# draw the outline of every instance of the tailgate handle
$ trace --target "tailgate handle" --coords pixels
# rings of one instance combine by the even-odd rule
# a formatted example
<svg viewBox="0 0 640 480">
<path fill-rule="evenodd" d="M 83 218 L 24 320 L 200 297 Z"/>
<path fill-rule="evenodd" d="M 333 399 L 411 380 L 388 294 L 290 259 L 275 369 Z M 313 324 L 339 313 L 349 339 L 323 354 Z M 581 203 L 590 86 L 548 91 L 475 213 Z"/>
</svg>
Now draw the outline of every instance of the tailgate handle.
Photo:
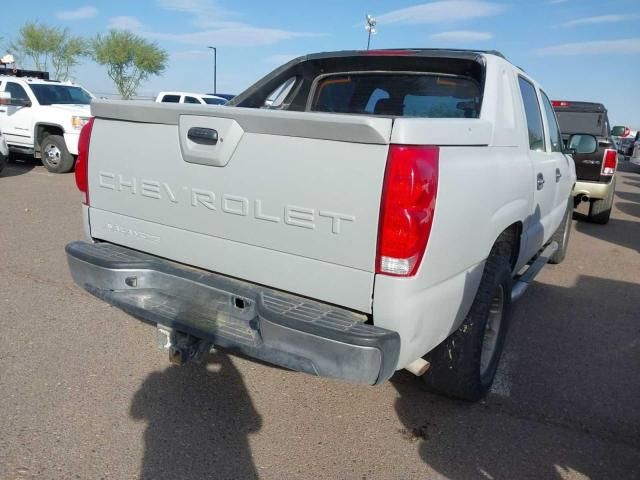
<svg viewBox="0 0 640 480">
<path fill-rule="evenodd" d="M 217 130 L 208 128 L 200 127 L 193 127 L 188 130 L 187 137 L 194 142 L 199 144 L 210 145 L 216 145 L 218 141 L 218 134 Z"/>
</svg>

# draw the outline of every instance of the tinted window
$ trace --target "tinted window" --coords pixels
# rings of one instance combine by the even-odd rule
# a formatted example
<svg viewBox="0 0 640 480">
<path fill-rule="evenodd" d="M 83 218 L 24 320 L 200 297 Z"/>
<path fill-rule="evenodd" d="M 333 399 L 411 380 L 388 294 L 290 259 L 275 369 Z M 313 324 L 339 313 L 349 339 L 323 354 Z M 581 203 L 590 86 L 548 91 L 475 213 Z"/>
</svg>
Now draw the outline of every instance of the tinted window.
<svg viewBox="0 0 640 480">
<path fill-rule="evenodd" d="M 374 113 L 374 109 L 379 100 L 387 99 L 391 98 L 388 92 L 379 88 L 376 88 L 371 95 L 367 104 L 365 108 L 365 112 L 370 114 Z"/>
<path fill-rule="evenodd" d="M 311 106 L 312 111 L 344 113 L 365 113 L 379 115 L 411 117 L 452 118 L 460 117 L 477 118 L 480 112 L 481 94 L 480 86 L 473 80 L 467 77 L 424 74 L 387 73 L 364 72 L 355 74 L 341 74 L 324 77 L 317 83 Z"/>
<path fill-rule="evenodd" d="M 18 99 L 28 101 L 29 98 L 26 92 L 21 85 L 13 82 L 7 82 L 5 89 L 6 92 L 10 92 L 12 99 Z"/>
<path fill-rule="evenodd" d="M 529 136 L 529 140 L 530 150 L 541 151 L 545 151 L 543 123 L 537 95 L 533 84 L 519 76 L 519 84 L 524 106 Z"/>
<path fill-rule="evenodd" d="M 552 152 L 562 152 L 562 141 L 560 132 L 559 128 L 554 112 L 552 105 L 547 96 L 544 92 L 541 92 L 542 96 L 545 113 L 549 131 L 548 139 L 550 142 Z"/>
<path fill-rule="evenodd" d="M 162 102 L 167 103 L 179 103 L 180 99 L 180 96 L 178 95 L 166 95 L 162 98 Z"/>
<path fill-rule="evenodd" d="M 213 105 L 222 105 L 226 104 L 227 100 L 219 98 L 203 98 L 203 99 L 206 104 Z"/>
<path fill-rule="evenodd" d="M 608 136 L 606 113 L 598 112 L 582 112 L 557 110 L 556 112 L 562 134 L 573 134 L 582 133 L 605 137 Z"/>
<path fill-rule="evenodd" d="M 92 98 L 86 91 L 79 87 L 73 86 L 54 84 L 32 84 L 31 89 L 41 105 L 64 104 L 78 104 L 87 105 L 91 103 Z"/>
<path fill-rule="evenodd" d="M 199 104 L 201 103 L 197 98 L 189 96 L 186 96 L 184 102 L 184 103 L 195 104 Z"/>
</svg>

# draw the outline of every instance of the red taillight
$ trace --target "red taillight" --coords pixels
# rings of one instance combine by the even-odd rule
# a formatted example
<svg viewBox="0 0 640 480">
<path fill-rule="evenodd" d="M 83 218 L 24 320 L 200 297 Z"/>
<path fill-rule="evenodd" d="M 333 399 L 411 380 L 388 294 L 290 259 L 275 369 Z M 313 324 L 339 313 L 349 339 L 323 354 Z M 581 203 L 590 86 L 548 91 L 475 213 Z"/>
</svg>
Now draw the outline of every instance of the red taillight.
<svg viewBox="0 0 640 480">
<path fill-rule="evenodd" d="M 88 157 L 90 140 L 94 119 L 92 116 L 83 127 L 79 135 L 78 150 L 78 154 L 75 166 L 75 178 L 77 187 L 84 195 L 83 203 L 89 206 L 88 175 Z"/>
<path fill-rule="evenodd" d="M 570 102 L 564 101 L 553 100 L 552 102 L 552 106 L 555 107 L 566 107 L 570 106 Z"/>
<path fill-rule="evenodd" d="M 606 149 L 604 155 L 601 173 L 602 176 L 611 176 L 615 173 L 617 166 L 617 154 L 616 150 L 610 149 Z"/>
<path fill-rule="evenodd" d="M 439 148 L 432 146 L 413 146 L 391 145 L 387 162 L 381 204 L 376 265 L 376 273 L 399 276 L 413 276 L 416 272 L 426 248 L 433 220 L 436 200 L 438 180 Z"/>
</svg>

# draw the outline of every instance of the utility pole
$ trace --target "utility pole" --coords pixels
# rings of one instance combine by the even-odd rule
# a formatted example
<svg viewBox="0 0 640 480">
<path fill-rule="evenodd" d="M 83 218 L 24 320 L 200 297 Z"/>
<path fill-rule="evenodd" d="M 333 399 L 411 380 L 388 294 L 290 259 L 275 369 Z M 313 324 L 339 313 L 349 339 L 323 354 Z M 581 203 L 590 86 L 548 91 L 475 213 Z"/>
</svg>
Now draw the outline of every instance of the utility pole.
<svg viewBox="0 0 640 480">
<path fill-rule="evenodd" d="M 213 93 L 216 94 L 217 92 L 217 51 L 216 47 L 210 46 L 208 48 L 213 50 L 214 56 L 214 88 Z"/>
<path fill-rule="evenodd" d="M 370 48 L 371 35 L 375 35 L 377 31 L 376 28 L 377 21 L 372 16 L 368 14 L 366 17 L 366 22 L 365 29 L 366 29 L 368 33 L 367 50 L 371 49 Z"/>
</svg>

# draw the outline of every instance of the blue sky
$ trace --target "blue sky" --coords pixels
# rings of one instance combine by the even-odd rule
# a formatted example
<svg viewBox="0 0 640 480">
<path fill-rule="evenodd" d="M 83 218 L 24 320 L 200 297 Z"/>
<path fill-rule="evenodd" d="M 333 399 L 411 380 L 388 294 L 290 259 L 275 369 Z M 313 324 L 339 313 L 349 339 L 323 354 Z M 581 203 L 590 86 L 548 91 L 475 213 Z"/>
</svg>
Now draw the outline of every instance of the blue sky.
<svg viewBox="0 0 640 480">
<path fill-rule="evenodd" d="M 310 2 L 283 0 L 272 2 L 252 0 L 112 0 L 108 2 L 23 0 L 4 5 L 2 35 L 5 46 L 25 21 L 36 21 L 68 28 L 74 34 L 88 36 L 114 28 L 126 28 L 156 42 L 171 54 L 165 75 L 150 80 L 140 88 L 139 94 L 152 95 L 161 90 L 213 91 L 213 53 L 205 47 L 212 45 L 218 47 L 218 91 L 237 93 L 280 64 L 297 55 L 319 51 L 362 48 L 366 47 L 365 14 L 371 13 L 378 19 L 378 34 L 372 38 L 372 48 L 415 47 L 441 47 L 497 49 L 543 84 L 552 98 L 603 102 L 609 110 L 612 123 L 640 127 L 639 87 L 640 83 L 640 6 L 637 0 L 513 0 L 509 1 L 453 0 L 422 2 L 414 0 L 326 0 Z M 115 89 L 101 67 L 88 61 L 75 71 L 75 79 L 96 94 L 114 93 Z"/>
</svg>

